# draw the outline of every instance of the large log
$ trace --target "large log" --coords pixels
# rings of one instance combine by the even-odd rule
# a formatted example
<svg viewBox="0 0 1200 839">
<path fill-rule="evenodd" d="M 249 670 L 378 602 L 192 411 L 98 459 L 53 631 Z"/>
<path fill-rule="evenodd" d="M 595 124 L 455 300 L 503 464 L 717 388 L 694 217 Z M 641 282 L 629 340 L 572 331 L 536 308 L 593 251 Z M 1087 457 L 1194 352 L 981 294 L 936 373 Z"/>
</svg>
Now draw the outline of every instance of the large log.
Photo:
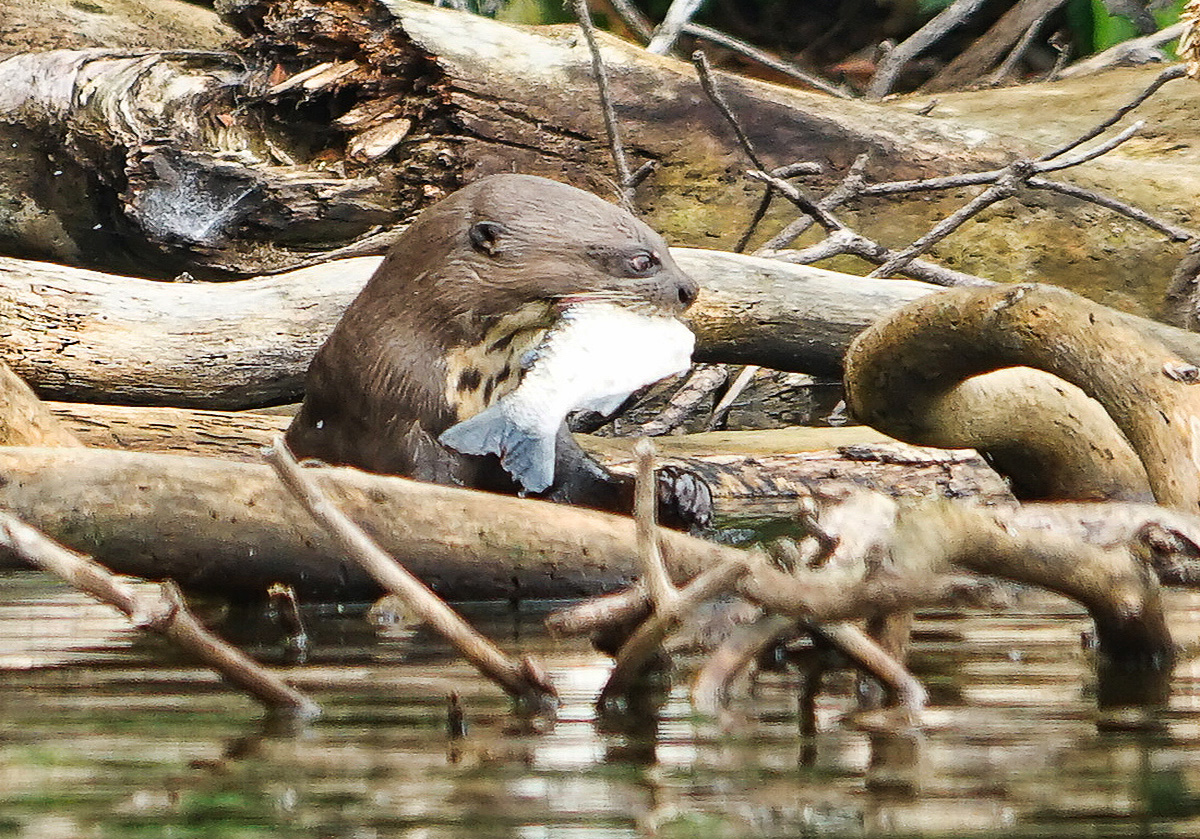
<svg viewBox="0 0 1200 839">
<path fill-rule="evenodd" d="M 403 0 L 358 5 L 293 0 L 238 3 L 232 17 L 251 35 L 236 55 L 40 54 L 0 64 L 0 246 L 11 252 L 169 278 L 184 269 L 200 277 L 278 270 L 399 221 L 463 181 L 487 172 L 517 170 L 545 174 L 611 195 L 610 163 L 586 47 L 573 27 L 520 28 Z M 760 188 L 737 176 L 747 164 L 728 127 L 702 93 L 690 66 L 611 38 L 601 38 L 618 116 L 635 162 L 653 160 L 661 166 L 638 195 L 651 223 L 679 244 L 733 244 Z M 890 179 L 989 167 L 1032 153 L 1019 120 L 1039 119 L 1042 134 L 1058 122 L 1005 107 L 1006 125 L 982 131 L 961 106 L 927 118 L 896 107 L 843 100 L 724 75 L 720 86 L 769 166 L 807 158 L 829 166 L 814 187 L 836 182 L 859 152 L 871 152 L 868 177 Z M 987 224 L 939 244 L 937 256 L 996 279 L 1038 279 L 1080 288 L 1090 284 L 1113 288 L 1110 259 L 1163 279 L 1144 292 L 1147 300 L 1159 295 L 1179 252 L 1113 216 L 1077 212 L 1074 200 L 1048 196 L 1027 211 L 992 211 Z M 866 233 L 894 247 L 905 243 L 960 203 L 959 195 L 926 194 L 903 203 L 870 201 L 844 211 Z M 1156 187 L 1152 155 L 1117 153 L 1093 180 L 1118 194 L 1138 190 L 1148 209 L 1192 212 L 1185 166 L 1181 189 Z M 1073 108 L 1088 114 L 1098 94 L 1088 81 L 1026 91 L 1052 102 L 1056 117 Z M 764 229 L 781 224 L 793 211 L 778 201 Z M 994 260 L 980 238 L 1002 243 L 1005 258 Z M 1117 96 L 1131 95 L 1137 79 L 1120 79 Z M 47 148 L 45 137 L 72 139 Z M 982 114 L 995 109 L 985 101 L 974 106 Z"/>
<path fill-rule="evenodd" d="M 164 283 L 0 257 L 0 355 L 46 399 L 233 409 L 298 401 L 308 362 L 380 260 L 374 256 L 341 260 L 275 276 L 229 283 Z M 758 364 L 779 369 L 837 375 L 845 347 L 854 336 L 882 314 L 938 288 L 917 282 L 874 280 L 735 254 L 676 248 L 678 263 L 702 285 L 701 298 L 687 315 L 699 338 L 698 359 Z"/>
<path fill-rule="evenodd" d="M 308 361 L 378 263 L 376 256 L 340 260 L 280 275 L 230 283 L 164 283 L 0 257 L 0 356 L 45 399 L 225 409 L 249 408 L 298 401 Z M 701 296 L 685 317 L 698 336 L 697 360 L 760 365 L 782 370 L 840 376 L 844 351 L 855 336 L 882 316 L 940 288 L 914 281 L 872 279 L 731 253 L 697 249 L 673 249 L 677 261 L 701 285 Z M 1134 316 L 1123 316 L 1129 324 L 1148 332 L 1193 364 L 1200 364 L 1200 336 Z"/>
</svg>

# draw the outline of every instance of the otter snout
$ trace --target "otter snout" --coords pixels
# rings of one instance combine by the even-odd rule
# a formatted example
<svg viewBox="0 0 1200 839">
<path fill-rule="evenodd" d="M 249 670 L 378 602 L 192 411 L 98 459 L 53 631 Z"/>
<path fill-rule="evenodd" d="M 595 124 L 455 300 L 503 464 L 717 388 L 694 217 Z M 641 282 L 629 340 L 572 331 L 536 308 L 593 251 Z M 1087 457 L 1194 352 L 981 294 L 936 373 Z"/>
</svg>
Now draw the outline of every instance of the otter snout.
<svg viewBox="0 0 1200 839">
<path fill-rule="evenodd" d="M 648 295 L 653 303 L 664 311 L 674 315 L 680 315 L 693 304 L 699 295 L 699 286 L 693 279 L 676 268 L 672 270 L 665 271 L 659 276 L 652 293 Z"/>
</svg>

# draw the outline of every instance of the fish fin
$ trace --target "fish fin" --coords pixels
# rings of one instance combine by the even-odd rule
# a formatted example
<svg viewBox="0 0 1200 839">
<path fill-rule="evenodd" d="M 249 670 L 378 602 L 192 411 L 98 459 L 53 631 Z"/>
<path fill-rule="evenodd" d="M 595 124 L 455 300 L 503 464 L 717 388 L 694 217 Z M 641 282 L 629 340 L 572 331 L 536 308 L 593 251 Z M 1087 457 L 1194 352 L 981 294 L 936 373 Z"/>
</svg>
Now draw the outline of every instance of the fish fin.
<svg viewBox="0 0 1200 839">
<path fill-rule="evenodd" d="M 441 444 L 464 454 L 480 455 L 495 454 L 500 457 L 503 468 L 529 492 L 541 492 L 550 486 L 554 477 L 555 455 L 555 437 L 534 435 L 515 425 L 495 405 L 445 430 L 437 439 Z"/>
</svg>

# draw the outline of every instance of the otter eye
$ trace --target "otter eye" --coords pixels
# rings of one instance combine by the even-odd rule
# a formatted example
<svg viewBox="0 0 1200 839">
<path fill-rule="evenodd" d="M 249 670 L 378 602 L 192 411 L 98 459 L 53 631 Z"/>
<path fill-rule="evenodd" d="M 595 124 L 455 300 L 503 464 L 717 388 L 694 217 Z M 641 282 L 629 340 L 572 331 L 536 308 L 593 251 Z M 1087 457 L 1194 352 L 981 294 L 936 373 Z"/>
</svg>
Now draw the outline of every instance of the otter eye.
<svg viewBox="0 0 1200 839">
<path fill-rule="evenodd" d="M 627 268 L 628 276 L 635 277 L 646 277 L 656 273 L 661 266 L 660 258 L 654 252 L 639 252 L 630 256 L 627 261 Z"/>
</svg>

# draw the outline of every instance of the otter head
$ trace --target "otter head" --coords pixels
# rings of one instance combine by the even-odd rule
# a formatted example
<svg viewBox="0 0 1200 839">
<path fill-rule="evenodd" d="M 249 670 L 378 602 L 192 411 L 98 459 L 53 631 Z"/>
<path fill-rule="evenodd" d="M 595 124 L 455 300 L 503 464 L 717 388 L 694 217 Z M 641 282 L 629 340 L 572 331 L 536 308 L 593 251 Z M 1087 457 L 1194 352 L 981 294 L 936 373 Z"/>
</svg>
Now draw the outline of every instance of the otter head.
<svg viewBox="0 0 1200 839">
<path fill-rule="evenodd" d="M 426 254 L 437 254 L 437 262 L 396 267 L 408 276 L 406 297 L 429 300 L 429 316 L 444 324 L 463 316 L 487 320 L 539 302 L 567 301 L 589 296 L 668 314 L 681 314 L 697 297 L 698 285 L 675 264 L 663 239 L 630 213 L 587 192 L 545 178 L 523 175 L 494 175 L 475 182 L 422 213 L 403 239 L 419 243 Z M 414 246 L 403 249 L 410 260 Z"/>
<path fill-rule="evenodd" d="M 698 285 L 678 268 L 662 238 L 630 213 L 585 191 L 540 177 L 504 173 L 480 179 L 423 211 L 401 237 L 335 331 L 336 355 L 354 359 L 366 347 L 386 346 L 389 352 L 366 370 L 362 390 L 374 394 L 409 393 L 423 405 L 449 404 L 449 419 L 470 416 L 515 386 L 525 353 L 537 345 L 566 304 L 590 297 L 668 315 L 681 314 L 697 297 Z M 427 430 L 440 431 L 439 423 L 425 422 Z"/>
</svg>

